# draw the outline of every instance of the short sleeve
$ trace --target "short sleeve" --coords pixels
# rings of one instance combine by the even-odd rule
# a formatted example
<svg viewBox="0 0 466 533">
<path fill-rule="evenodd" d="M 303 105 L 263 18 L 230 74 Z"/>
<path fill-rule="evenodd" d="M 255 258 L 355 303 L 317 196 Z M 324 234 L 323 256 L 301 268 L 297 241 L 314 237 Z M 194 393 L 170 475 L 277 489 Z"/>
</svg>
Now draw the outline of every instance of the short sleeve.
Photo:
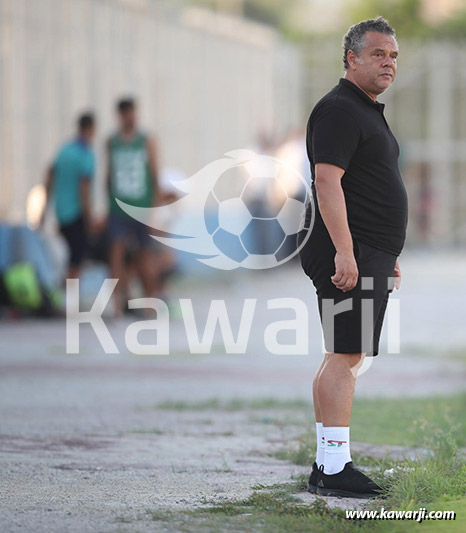
<svg viewBox="0 0 466 533">
<path fill-rule="evenodd" d="M 94 177 L 95 171 L 95 157 L 93 151 L 89 151 L 86 153 L 86 157 L 83 158 L 81 172 L 81 179 L 86 178 L 90 179 Z"/>
<path fill-rule="evenodd" d="M 358 146 L 360 137 L 360 130 L 356 121 L 349 112 L 341 108 L 329 107 L 330 108 L 321 110 L 312 128 L 311 138 L 308 140 L 312 143 L 311 150 L 314 164 L 319 163 L 326 163 L 333 164 L 347 171 L 347 169 L 354 154 Z"/>
</svg>

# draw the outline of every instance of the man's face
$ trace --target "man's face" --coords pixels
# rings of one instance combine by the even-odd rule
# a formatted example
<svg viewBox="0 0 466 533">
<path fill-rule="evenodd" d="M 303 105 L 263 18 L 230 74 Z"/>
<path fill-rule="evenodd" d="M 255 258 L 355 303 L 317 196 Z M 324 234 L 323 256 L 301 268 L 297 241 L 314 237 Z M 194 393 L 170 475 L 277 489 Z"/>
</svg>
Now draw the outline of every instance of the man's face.
<svg viewBox="0 0 466 533">
<path fill-rule="evenodd" d="M 95 135 L 95 126 L 94 125 L 90 126 L 81 131 L 81 137 L 84 138 L 85 142 L 90 145 L 91 143 L 92 145 Z"/>
<path fill-rule="evenodd" d="M 135 107 L 131 107 L 119 113 L 120 123 L 122 129 L 127 130 L 133 130 L 136 126 L 137 116 Z"/>
<path fill-rule="evenodd" d="M 94 141 L 95 135 L 95 130 L 96 132 L 95 126 L 91 126 L 89 130 L 89 139 L 91 143 Z"/>
<path fill-rule="evenodd" d="M 354 75 L 360 86 L 369 93 L 377 95 L 385 91 L 391 84 L 394 80 L 396 75 L 398 50 L 397 42 L 393 36 L 375 32 L 367 32 L 364 37 L 364 45 L 358 58 L 355 54 L 351 63 L 355 67 Z"/>
</svg>

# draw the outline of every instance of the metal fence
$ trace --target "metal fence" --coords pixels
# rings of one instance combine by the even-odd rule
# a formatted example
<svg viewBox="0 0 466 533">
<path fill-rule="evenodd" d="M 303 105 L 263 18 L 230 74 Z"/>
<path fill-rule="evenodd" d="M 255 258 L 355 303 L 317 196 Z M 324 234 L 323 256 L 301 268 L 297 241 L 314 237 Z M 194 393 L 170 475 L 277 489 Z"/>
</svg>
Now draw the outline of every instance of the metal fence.
<svg viewBox="0 0 466 533">
<path fill-rule="evenodd" d="M 42 180 L 44 169 L 62 141 L 73 133 L 74 120 L 80 111 L 91 108 L 97 112 L 99 123 L 98 153 L 102 155 L 103 142 L 114 126 L 113 106 L 117 97 L 129 94 L 136 96 L 141 106 L 141 116 L 144 127 L 155 134 L 159 144 L 161 165 L 179 168 L 189 176 L 208 162 L 233 149 L 254 145 L 260 132 L 270 131 L 282 136 L 302 120 L 299 53 L 270 28 L 237 18 L 194 8 L 174 9 L 155 0 L 0 0 L 0 219 L 17 222 L 24 220 L 26 198 L 31 187 Z M 101 178 L 96 189 L 96 207 L 101 210 L 105 204 Z"/>
</svg>

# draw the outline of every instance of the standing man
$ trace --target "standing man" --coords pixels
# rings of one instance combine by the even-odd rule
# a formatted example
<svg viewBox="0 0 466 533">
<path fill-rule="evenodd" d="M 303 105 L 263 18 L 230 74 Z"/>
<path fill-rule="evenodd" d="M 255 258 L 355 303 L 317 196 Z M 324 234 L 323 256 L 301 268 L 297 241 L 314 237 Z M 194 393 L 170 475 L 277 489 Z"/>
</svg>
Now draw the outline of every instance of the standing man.
<svg viewBox="0 0 466 533">
<path fill-rule="evenodd" d="M 311 235 L 301 252 L 302 267 L 316 288 L 326 350 L 325 357 L 315 376 L 313 390 L 317 437 L 317 456 L 309 482 L 309 490 L 320 495 L 358 497 L 369 497 L 379 495 L 380 487 L 352 465 L 350 451 L 349 427 L 356 376 L 365 356 L 378 355 L 380 333 L 390 291 L 400 286 L 401 276 L 397 259 L 404 245 L 407 222 L 407 197 L 398 166 L 399 146 L 384 116 L 384 104 L 378 102 L 377 97 L 391 85 L 396 76 L 398 48 L 394 30 L 382 17 L 352 25 L 343 41 L 345 75 L 334 88 L 319 101 L 311 113 L 307 129 L 307 150 L 313 178 L 313 194 L 315 202 L 315 221 Z M 310 204 L 306 217 L 306 227 L 310 224 L 312 209 Z"/>
<path fill-rule="evenodd" d="M 67 243 L 69 250 L 69 261 L 68 278 L 77 278 L 84 258 L 91 229 L 91 184 L 95 171 L 95 158 L 92 147 L 95 131 L 95 120 L 92 113 L 85 113 L 79 117 L 77 134 L 75 139 L 65 144 L 60 150 L 54 162 L 48 169 L 45 186 L 46 190 L 46 202 L 40 225 L 43 225 L 48 203 L 52 194 L 54 198 L 56 216 L 60 231 Z"/>
<path fill-rule="evenodd" d="M 126 263 L 127 253 L 131 252 L 134 256 L 134 268 L 142 282 L 145 298 L 153 295 L 156 276 L 156 266 L 151 248 L 155 243 L 148 234 L 149 229 L 125 213 L 117 204 L 116 199 L 133 206 L 147 208 L 154 207 L 158 196 L 157 164 L 155 143 L 149 136 L 139 131 L 137 124 L 137 112 L 135 100 L 129 98 L 120 100 L 117 105 L 119 131 L 108 140 L 108 172 L 107 179 L 109 199 L 110 266 L 112 277 L 119 280 L 115 290 L 116 304 L 116 315 L 120 314 L 126 309 L 128 297 L 127 293 L 128 271 Z"/>
</svg>

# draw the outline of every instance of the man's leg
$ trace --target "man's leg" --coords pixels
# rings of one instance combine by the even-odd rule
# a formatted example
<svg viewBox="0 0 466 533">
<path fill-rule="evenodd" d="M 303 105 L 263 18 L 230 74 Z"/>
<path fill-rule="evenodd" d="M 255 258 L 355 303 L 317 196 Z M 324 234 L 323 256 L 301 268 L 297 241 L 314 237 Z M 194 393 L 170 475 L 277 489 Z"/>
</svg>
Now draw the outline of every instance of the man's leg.
<svg viewBox="0 0 466 533">
<path fill-rule="evenodd" d="M 317 395 L 321 421 L 323 422 L 324 426 L 349 426 L 357 372 L 364 360 L 364 354 L 357 353 L 349 354 L 327 353 L 325 357 L 315 385 L 315 391 Z"/>
<path fill-rule="evenodd" d="M 156 275 L 156 264 L 153 252 L 147 248 L 142 248 L 137 254 L 135 258 L 135 264 L 136 270 L 141 282 L 145 298 L 154 297 L 154 279 Z"/>
<path fill-rule="evenodd" d="M 325 364 L 325 357 L 317 370 L 314 378 L 313 385 L 313 400 L 315 416 L 316 426 L 316 462 L 318 468 L 323 464 L 324 460 L 325 448 L 323 438 L 323 427 L 318 395 L 317 390 L 317 386 L 320 374 Z"/>
<path fill-rule="evenodd" d="M 164 299 L 168 298 L 167 289 L 167 279 L 170 274 L 174 272 L 175 268 L 175 257 L 171 250 L 170 251 L 166 246 L 165 249 L 159 249 L 155 251 L 155 259 L 157 267 L 154 282 L 154 289 L 155 295 Z"/>
<path fill-rule="evenodd" d="M 327 353 L 315 382 L 314 387 L 319 413 L 323 426 L 322 430 L 325 441 L 325 454 L 323 459 L 324 471 L 328 474 L 334 474 L 343 470 L 345 464 L 351 461 L 349 442 L 349 426 L 356 378 L 358 370 L 362 364 L 365 354 L 357 353 L 347 354 Z"/>
<path fill-rule="evenodd" d="M 157 254 L 155 254 L 153 249 L 145 247 L 139 251 L 136 257 L 136 267 L 143 289 L 144 297 L 149 298 L 160 298 L 163 296 L 158 292 L 158 288 L 157 280 L 160 279 L 160 265 L 157 260 Z M 144 314 L 149 317 L 154 313 L 151 309 L 144 309 Z"/>
<path fill-rule="evenodd" d="M 79 279 L 81 268 L 87 248 L 87 236 L 85 230 L 84 222 L 82 217 L 68 224 L 60 226 L 60 232 L 64 238 L 67 244 L 69 252 L 69 262 L 67 274 L 67 279 Z"/>
<path fill-rule="evenodd" d="M 324 367 L 325 363 L 325 357 L 321 363 L 315 374 L 313 382 L 313 400 L 315 416 L 316 423 L 322 423 L 322 418 L 317 390 L 317 386 L 321 371 Z"/>
<path fill-rule="evenodd" d="M 67 279 L 79 279 L 80 273 L 80 265 L 76 265 L 70 264 L 69 267 L 67 275 Z"/>
<path fill-rule="evenodd" d="M 109 259 L 111 275 L 113 279 L 118 279 L 118 282 L 115 288 L 114 296 L 115 306 L 115 316 L 121 316 L 124 306 L 126 307 L 127 303 L 127 293 L 125 263 L 125 244 L 123 239 L 117 239 L 112 242 L 110 249 L 110 257 Z"/>
<path fill-rule="evenodd" d="M 323 468 L 319 465 L 319 472 L 315 476 L 315 470 L 311 473 L 308 490 L 322 496 L 356 497 L 369 498 L 379 495 L 382 489 L 372 480 L 353 466 L 351 459 L 350 450 L 349 427 L 353 397 L 357 372 L 363 362 L 365 354 L 361 353 L 326 353 L 323 365 L 316 379 L 315 392 L 318 399 L 318 405 L 323 423 L 323 434 L 325 445 Z"/>
</svg>

